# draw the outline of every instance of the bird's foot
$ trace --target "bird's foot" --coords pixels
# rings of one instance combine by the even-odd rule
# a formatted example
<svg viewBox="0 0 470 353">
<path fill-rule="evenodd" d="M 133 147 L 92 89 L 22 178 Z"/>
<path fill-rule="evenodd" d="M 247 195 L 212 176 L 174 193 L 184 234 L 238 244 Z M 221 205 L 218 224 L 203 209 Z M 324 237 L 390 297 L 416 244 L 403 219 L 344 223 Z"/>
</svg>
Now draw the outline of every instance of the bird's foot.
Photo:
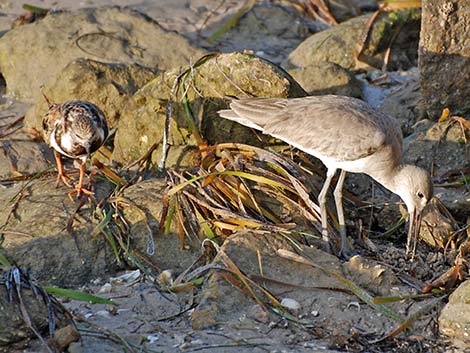
<svg viewBox="0 0 470 353">
<path fill-rule="evenodd" d="M 341 246 L 341 248 L 339 251 L 338 255 L 346 260 L 348 260 L 352 258 L 353 256 L 357 254 L 358 253 L 355 253 L 353 248 L 350 247 L 347 243 L 343 243 Z"/>
<path fill-rule="evenodd" d="M 78 186 L 69 192 L 68 191 L 68 196 L 72 202 L 74 201 L 72 196 L 75 192 L 77 195 L 77 199 L 78 197 L 79 199 L 82 194 L 87 197 L 90 198 L 94 197 L 94 193 L 80 185 Z"/>
<path fill-rule="evenodd" d="M 67 187 L 72 187 L 72 185 L 67 181 L 69 180 L 73 180 L 73 178 L 67 175 L 64 171 L 59 169 L 58 175 L 56 181 L 56 189 L 60 184 L 60 182 L 64 183 Z"/>
</svg>

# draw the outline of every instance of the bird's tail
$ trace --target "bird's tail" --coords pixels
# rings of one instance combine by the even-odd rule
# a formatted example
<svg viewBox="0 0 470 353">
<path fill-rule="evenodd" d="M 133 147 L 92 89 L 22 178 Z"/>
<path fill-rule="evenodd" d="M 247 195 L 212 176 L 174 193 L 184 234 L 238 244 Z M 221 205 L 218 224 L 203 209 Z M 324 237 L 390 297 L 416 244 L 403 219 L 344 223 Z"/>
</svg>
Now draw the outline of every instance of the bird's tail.
<svg viewBox="0 0 470 353">
<path fill-rule="evenodd" d="M 226 109 L 228 110 L 222 110 L 218 111 L 218 114 L 222 117 L 229 120 L 234 121 L 245 126 L 258 130 L 262 131 L 263 129 L 262 127 L 245 118 L 241 117 L 235 112 L 232 110 Z"/>
</svg>

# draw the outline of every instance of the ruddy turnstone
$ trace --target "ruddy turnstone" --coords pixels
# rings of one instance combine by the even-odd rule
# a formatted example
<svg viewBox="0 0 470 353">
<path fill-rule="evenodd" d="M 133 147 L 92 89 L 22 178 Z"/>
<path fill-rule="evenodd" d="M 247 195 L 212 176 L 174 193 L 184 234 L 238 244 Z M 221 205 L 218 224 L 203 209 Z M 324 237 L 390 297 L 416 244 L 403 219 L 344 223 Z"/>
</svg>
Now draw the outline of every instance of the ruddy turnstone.
<svg viewBox="0 0 470 353">
<path fill-rule="evenodd" d="M 91 191 L 84 188 L 85 164 L 90 155 L 103 145 L 107 138 L 109 131 L 104 114 L 95 104 L 85 101 L 69 101 L 62 104 L 53 104 L 44 96 L 49 106 L 49 109 L 42 120 L 42 124 L 44 139 L 48 145 L 54 149 L 54 153 L 58 169 L 58 174 L 56 186 L 62 181 L 67 186 L 72 187 L 67 180 L 68 176 L 64 173 L 60 155 L 79 161 L 80 165 L 79 168 L 80 172 L 78 185 L 69 194 L 76 193 L 79 197 L 82 192 L 88 195 L 92 195 Z"/>
</svg>

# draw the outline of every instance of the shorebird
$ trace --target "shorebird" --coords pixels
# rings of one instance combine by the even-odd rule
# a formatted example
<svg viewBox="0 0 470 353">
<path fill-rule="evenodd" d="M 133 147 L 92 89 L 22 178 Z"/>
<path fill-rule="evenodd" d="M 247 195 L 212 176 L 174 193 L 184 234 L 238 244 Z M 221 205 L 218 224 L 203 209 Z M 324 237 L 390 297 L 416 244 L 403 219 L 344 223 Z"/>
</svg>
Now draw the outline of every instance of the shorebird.
<svg viewBox="0 0 470 353">
<path fill-rule="evenodd" d="M 342 201 L 342 190 L 347 172 L 362 173 L 367 174 L 388 189 L 401 197 L 407 208 L 409 216 L 409 226 L 406 250 L 406 256 L 410 253 L 411 240 L 414 239 L 413 254 L 414 254 L 421 221 L 421 213 L 432 196 L 433 190 L 432 182 L 428 172 L 416 166 L 402 163 L 403 151 L 401 130 L 397 121 L 358 99 L 342 96 L 326 95 L 287 99 L 277 98 L 252 98 L 233 100 L 230 105 L 231 109 L 219 111 L 220 116 L 258 130 L 277 138 L 321 160 L 327 169 L 326 179 L 318 197 L 321 215 L 322 235 L 329 250 L 328 241 L 326 202 L 326 195 L 333 177 L 337 170 L 341 170 L 334 193 L 341 238 L 341 247 L 340 254 L 344 255 L 347 249 L 346 242 L 346 229 Z"/>
<path fill-rule="evenodd" d="M 54 154 L 58 169 L 58 175 L 56 183 L 56 188 L 62 180 L 65 185 L 72 187 L 67 180 L 69 177 L 65 174 L 61 160 L 61 155 L 79 161 L 79 168 L 80 172 L 78 185 L 68 194 L 77 193 L 77 197 L 83 193 L 87 195 L 93 195 L 91 191 L 84 188 L 85 163 L 92 153 L 102 146 L 106 140 L 109 132 L 105 117 L 103 113 L 97 106 L 92 103 L 84 101 L 69 101 L 62 104 L 53 104 L 44 96 L 49 106 L 49 108 L 42 121 L 44 139 L 48 145 L 54 149 Z"/>
</svg>

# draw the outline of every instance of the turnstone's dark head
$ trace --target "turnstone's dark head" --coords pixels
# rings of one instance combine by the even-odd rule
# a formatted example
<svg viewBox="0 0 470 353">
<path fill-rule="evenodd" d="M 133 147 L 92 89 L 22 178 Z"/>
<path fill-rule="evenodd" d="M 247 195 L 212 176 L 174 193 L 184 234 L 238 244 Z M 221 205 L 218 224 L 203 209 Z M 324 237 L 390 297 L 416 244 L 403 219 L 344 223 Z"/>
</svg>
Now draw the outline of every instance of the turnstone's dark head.
<svg viewBox="0 0 470 353">
<path fill-rule="evenodd" d="M 62 104 L 52 104 L 46 99 L 49 105 L 49 109 L 43 119 L 42 124 L 45 140 L 48 145 L 64 156 L 75 159 L 81 159 L 83 162 L 107 140 L 109 130 L 103 113 L 97 106 L 92 103 L 84 101 L 69 101 Z"/>
</svg>

